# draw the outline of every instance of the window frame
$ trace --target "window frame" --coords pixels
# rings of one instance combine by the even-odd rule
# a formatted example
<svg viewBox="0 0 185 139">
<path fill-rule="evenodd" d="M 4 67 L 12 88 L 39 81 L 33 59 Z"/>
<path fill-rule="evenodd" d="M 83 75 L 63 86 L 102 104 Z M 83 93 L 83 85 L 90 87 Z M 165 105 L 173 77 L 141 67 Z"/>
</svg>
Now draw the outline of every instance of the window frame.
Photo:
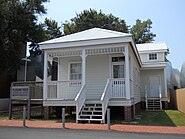
<svg viewBox="0 0 185 139">
<path fill-rule="evenodd" d="M 157 61 L 158 59 L 158 54 L 156 53 L 149 53 L 148 56 L 149 61 Z"/>
<path fill-rule="evenodd" d="M 74 64 L 81 64 L 81 66 L 82 66 L 82 62 L 80 61 L 76 61 L 72 62 L 69 62 L 68 69 L 68 74 L 69 72 L 68 77 L 69 81 L 78 81 L 82 80 L 82 68 L 81 69 L 81 79 L 75 80 L 76 79 L 71 79 L 71 65 Z M 76 73 L 79 74 L 80 74 L 80 73 Z"/>
</svg>

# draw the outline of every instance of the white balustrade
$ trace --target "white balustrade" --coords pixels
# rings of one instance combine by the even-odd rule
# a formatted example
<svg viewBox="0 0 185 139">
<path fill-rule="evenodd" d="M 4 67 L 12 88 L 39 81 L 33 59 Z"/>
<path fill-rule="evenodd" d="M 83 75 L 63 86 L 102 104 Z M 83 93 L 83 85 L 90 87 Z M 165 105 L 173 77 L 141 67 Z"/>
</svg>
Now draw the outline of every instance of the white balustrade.
<svg viewBox="0 0 185 139">
<path fill-rule="evenodd" d="M 109 85 L 110 81 L 108 78 L 106 85 L 104 89 L 104 91 L 101 97 L 102 107 L 102 116 L 103 122 L 102 120 L 103 124 L 105 122 L 105 118 L 106 112 L 108 105 L 110 97 L 110 83 Z"/>
<path fill-rule="evenodd" d="M 78 117 L 79 113 L 81 110 L 84 104 L 85 100 L 86 89 L 85 86 L 86 86 L 84 83 L 80 90 L 76 96 L 75 100 L 76 102 L 76 118 L 78 121 Z"/>
<path fill-rule="evenodd" d="M 48 99 L 75 99 L 76 96 L 80 90 L 82 82 L 81 84 L 81 81 L 51 81 L 49 82 L 48 83 Z"/>
<path fill-rule="evenodd" d="M 120 78 L 116 79 L 110 79 L 111 94 L 111 98 L 126 98 L 125 83 L 125 79 L 123 78 Z"/>
</svg>

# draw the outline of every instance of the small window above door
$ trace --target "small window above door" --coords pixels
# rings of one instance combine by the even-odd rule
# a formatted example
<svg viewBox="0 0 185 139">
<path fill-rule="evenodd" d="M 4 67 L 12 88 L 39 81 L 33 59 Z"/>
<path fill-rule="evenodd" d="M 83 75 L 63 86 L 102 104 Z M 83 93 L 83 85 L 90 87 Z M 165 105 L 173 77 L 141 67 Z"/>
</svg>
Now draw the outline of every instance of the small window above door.
<svg viewBox="0 0 185 139">
<path fill-rule="evenodd" d="M 121 62 L 125 61 L 125 57 L 123 56 L 119 57 L 112 57 L 112 62 Z"/>
</svg>

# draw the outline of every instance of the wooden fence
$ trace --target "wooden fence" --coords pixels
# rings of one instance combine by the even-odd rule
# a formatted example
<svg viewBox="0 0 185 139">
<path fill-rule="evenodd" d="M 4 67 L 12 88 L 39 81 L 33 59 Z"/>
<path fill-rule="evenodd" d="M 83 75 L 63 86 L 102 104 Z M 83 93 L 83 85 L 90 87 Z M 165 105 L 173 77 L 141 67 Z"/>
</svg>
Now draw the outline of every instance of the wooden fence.
<svg viewBox="0 0 185 139">
<path fill-rule="evenodd" d="M 173 107 L 174 108 L 175 108 L 184 113 L 185 113 L 185 88 L 181 89 L 177 89 L 177 90 L 170 93 L 170 101 Z"/>
</svg>

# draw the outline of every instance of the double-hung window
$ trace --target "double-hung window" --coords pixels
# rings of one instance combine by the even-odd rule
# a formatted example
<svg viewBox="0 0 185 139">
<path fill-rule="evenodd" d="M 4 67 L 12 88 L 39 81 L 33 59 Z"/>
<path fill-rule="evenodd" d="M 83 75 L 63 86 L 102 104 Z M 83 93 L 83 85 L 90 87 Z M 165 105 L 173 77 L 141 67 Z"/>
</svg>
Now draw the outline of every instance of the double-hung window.
<svg viewBox="0 0 185 139">
<path fill-rule="evenodd" d="M 81 80 L 82 78 L 82 63 L 78 62 L 80 63 L 70 63 L 70 80 Z"/>
</svg>

